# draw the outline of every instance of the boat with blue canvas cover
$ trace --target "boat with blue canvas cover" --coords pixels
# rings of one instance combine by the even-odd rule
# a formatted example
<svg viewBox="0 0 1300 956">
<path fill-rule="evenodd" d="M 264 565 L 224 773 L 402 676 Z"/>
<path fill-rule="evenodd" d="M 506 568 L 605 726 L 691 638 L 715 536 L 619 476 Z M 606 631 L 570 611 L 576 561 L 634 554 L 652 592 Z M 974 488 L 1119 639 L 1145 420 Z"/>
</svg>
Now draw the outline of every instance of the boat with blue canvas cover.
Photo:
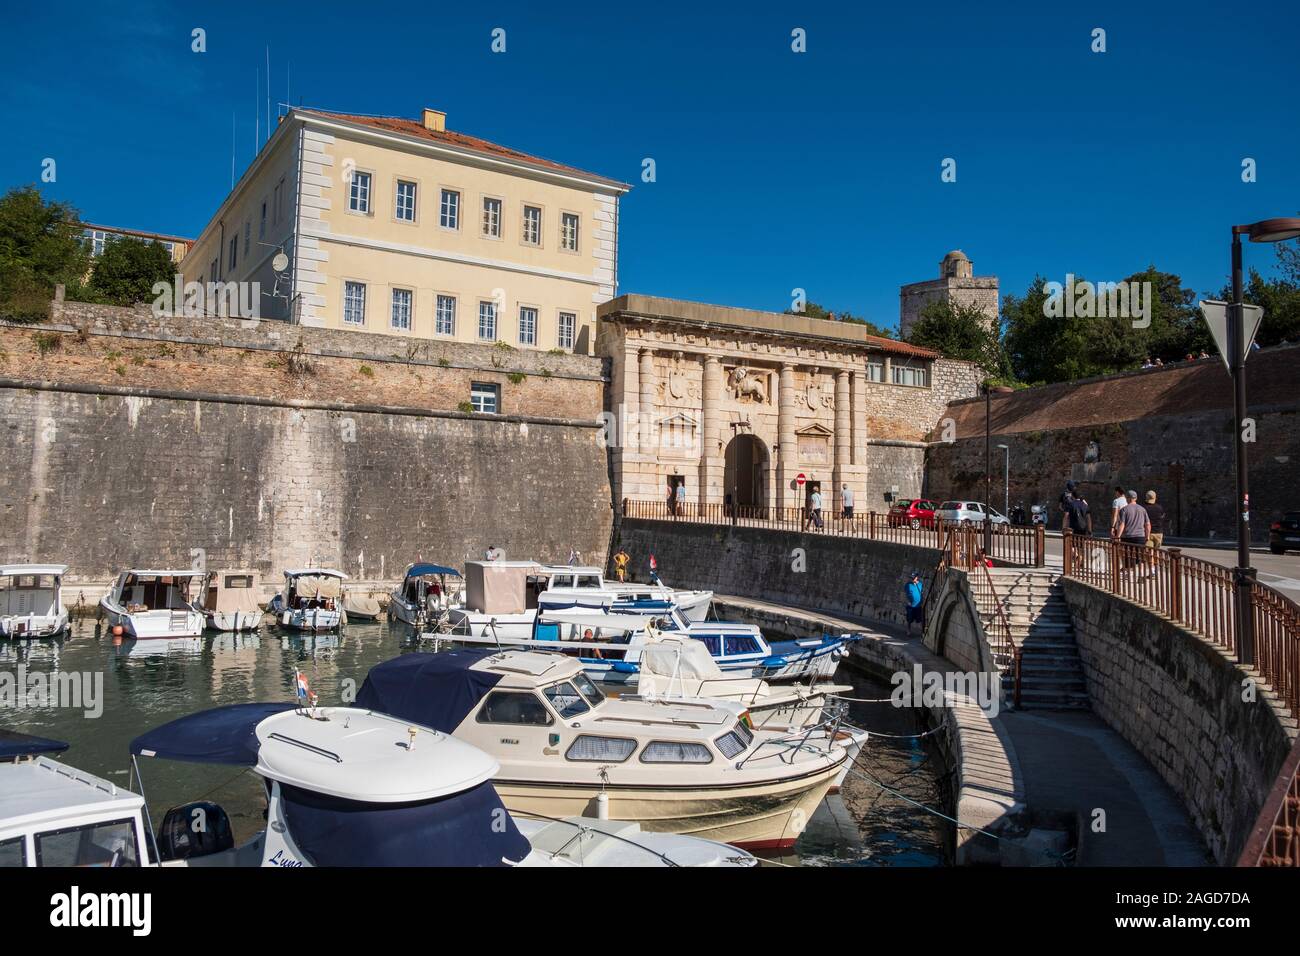
<svg viewBox="0 0 1300 956">
<path fill-rule="evenodd" d="M 723 841 L 749 849 L 790 847 L 843 771 L 850 755 L 831 735 L 819 740 L 806 732 L 795 735 L 752 728 L 744 705 L 728 702 L 608 698 L 585 674 L 581 661 L 566 655 L 517 649 L 457 648 L 437 654 L 409 653 L 371 668 L 355 704 L 442 730 L 484 749 L 502 764 L 494 785 L 511 812 L 559 817 L 578 814 L 639 823 L 646 829 Z"/>
<path fill-rule="evenodd" d="M 425 562 L 410 564 L 406 570 L 401 583 L 391 592 L 388 609 L 390 619 L 401 621 L 414 626 L 435 629 L 446 620 L 451 609 L 456 602 L 451 592 L 453 584 L 462 580 L 460 572 L 448 566 Z"/>
<path fill-rule="evenodd" d="M 139 736 L 130 745 L 133 772 L 138 782 L 140 757 L 248 767 L 267 781 L 267 829 L 236 847 L 227 814 L 217 805 L 203 800 L 169 810 L 157 831 L 157 855 L 163 865 L 186 866 L 610 866 L 754 866 L 756 860 L 724 844 L 646 832 L 608 820 L 554 820 L 508 814 L 491 781 L 499 763 L 477 747 L 420 723 L 357 707 L 304 707 L 289 703 L 251 703 L 220 707 L 183 717 Z M 193 832 L 190 821 L 201 811 L 208 825 L 202 833 Z"/>
</svg>

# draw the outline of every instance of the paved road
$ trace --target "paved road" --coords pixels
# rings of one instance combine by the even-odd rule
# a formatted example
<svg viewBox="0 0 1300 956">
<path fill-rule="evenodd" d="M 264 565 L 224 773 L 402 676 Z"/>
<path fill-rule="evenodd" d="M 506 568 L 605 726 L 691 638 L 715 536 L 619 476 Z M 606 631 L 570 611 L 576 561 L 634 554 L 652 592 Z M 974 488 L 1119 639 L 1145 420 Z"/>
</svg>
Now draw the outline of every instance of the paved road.
<svg viewBox="0 0 1300 956">
<path fill-rule="evenodd" d="M 1267 548 L 1257 548 L 1252 550 L 1251 558 L 1253 566 L 1258 569 L 1258 579 L 1263 583 L 1280 591 L 1295 600 L 1300 601 L 1300 554 L 1273 555 Z M 1183 554 L 1230 568 L 1236 565 L 1236 550 L 1231 548 L 1215 548 L 1180 545 Z M 1048 534 L 1046 545 L 1048 565 L 1060 568 L 1062 559 L 1060 535 Z"/>
</svg>

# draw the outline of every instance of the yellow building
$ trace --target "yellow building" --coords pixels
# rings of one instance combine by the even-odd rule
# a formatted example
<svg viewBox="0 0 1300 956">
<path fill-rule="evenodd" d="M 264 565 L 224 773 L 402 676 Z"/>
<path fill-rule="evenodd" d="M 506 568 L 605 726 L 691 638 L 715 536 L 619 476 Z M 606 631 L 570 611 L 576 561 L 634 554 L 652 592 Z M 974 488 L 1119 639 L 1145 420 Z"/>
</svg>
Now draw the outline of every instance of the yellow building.
<svg viewBox="0 0 1300 956">
<path fill-rule="evenodd" d="M 630 189 L 626 184 L 445 129 L 445 114 L 426 108 L 421 120 L 370 117 L 297 108 L 289 112 L 192 247 L 182 266 L 186 282 L 260 282 L 260 315 L 313 325 L 464 342 L 503 342 L 514 347 L 593 352 L 597 306 L 616 295 L 619 198 Z M 272 268 L 279 252 L 288 264 L 280 273 Z"/>
<path fill-rule="evenodd" d="M 116 237 L 132 238 L 156 242 L 164 246 L 174 263 L 180 263 L 184 258 L 193 240 L 186 238 L 137 230 L 86 223 L 82 223 L 84 236 L 90 248 L 93 257 L 97 257 L 102 253 L 105 243 Z"/>
</svg>

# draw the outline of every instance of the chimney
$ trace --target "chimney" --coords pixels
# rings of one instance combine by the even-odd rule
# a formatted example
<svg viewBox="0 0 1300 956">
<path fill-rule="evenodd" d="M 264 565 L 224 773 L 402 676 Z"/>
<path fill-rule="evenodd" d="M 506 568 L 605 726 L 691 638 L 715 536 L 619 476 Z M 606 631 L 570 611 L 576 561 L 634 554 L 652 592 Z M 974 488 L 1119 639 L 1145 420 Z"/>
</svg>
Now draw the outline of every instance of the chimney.
<svg viewBox="0 0 1300 956">
<path fill-rule="evenodd" d="M 428 108 L 423 109 L 423 125 L 427 130 L 440 132 L 445 131 L 445 123 L 446 113 Z"/>
</svg>

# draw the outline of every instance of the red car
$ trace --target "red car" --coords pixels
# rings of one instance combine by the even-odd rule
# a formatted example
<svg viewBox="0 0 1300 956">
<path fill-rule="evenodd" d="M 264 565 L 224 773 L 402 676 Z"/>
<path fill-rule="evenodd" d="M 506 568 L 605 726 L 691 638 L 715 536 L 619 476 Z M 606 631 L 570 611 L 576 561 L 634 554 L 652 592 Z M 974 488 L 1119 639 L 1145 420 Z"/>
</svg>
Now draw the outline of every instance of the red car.
<svg viewBox="0 0 1300 956">
<path fill-rule="evenodd" d="M 891 506 L 887 519 L 890 526 L 904 526 L 916 529 L 923 527 L 930 528 L 934 527 L 935 521 L 934 513 L 937 505 L 932 501 L 924 499 L 902 499 L 897 501 Z"/>
</svg>

